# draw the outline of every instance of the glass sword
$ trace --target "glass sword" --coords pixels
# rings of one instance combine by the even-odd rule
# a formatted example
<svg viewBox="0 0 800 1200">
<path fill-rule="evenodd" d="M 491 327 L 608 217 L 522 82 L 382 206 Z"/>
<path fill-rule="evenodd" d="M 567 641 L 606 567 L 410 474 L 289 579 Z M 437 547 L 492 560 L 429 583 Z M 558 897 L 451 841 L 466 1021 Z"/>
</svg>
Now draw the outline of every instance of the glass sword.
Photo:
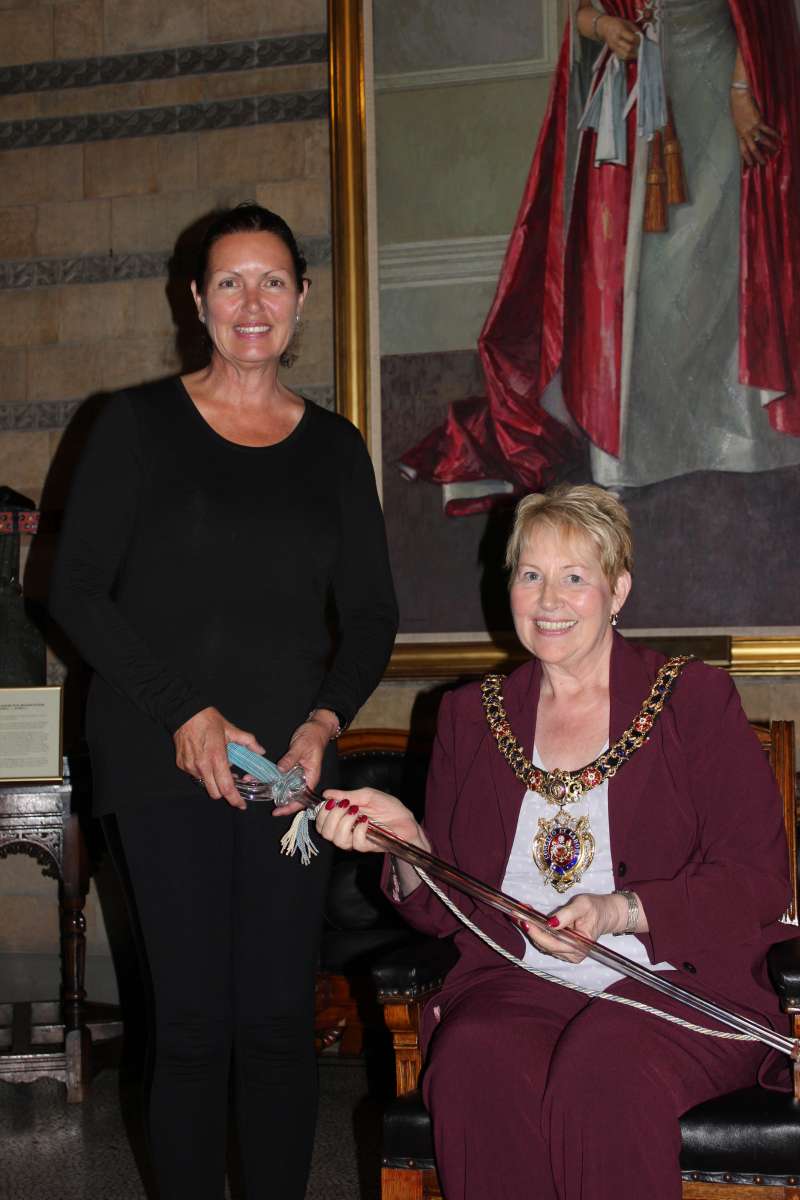
<svg viewBox="0 0 800 1200">
<path fill-rule="evenodd" d="M 673 983 L 665 977 L 572 929 L 552 929 L 547 922 L 547 916 L 518 900 L 472 876 L 433 854 L 402 839 L 370 820 L 364 826 L 365 834 L 376 846 L 413 867 L 422 869 L 434 879 L 508 916 L 523 920 L 567 944 L 580 947 L 588 957 L 660 993 L 782 1053 L 800 1062 L 800 1040 L 787 1036 Z M 229 762 L 253 778 L 234 777 L 237 788 L 244 799 L 273 802 L 279 808 L 297 801 L 311 818 L 312 811 L 325 802 L 324 797 L 306 786 L 304 774 L 299 766 L 284 774 L 267 759 L 233 743 L 227 746 Z"/>
</svg>

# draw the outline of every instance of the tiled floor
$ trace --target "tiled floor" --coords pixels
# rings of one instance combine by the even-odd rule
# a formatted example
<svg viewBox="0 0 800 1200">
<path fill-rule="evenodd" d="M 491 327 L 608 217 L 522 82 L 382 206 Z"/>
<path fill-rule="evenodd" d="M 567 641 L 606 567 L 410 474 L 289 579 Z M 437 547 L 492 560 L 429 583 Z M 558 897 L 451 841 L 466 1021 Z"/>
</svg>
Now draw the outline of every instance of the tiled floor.
<svg viewBox="0 0 800 1200">
<path fill-rule="evenodd" d="M 96 1077 L 88 1099 L 81 1105 L 66 1105 L 63 1086 L 48 1079 L 27 1085 L 0 1084 L 0 1200 L 148 1200 L 148 1193 L 137 1165 L 139 1146 L 136 1092 L 121 1085 L 119 1072 L 108 1070 Z M 320 1067 L 321 1098 L 313 1164 L 306 1200 L 378 1200 L 380 1104 L 368 1094 L 366 1071 L 362 1065 L 322 1060 Z"/>
</svg>

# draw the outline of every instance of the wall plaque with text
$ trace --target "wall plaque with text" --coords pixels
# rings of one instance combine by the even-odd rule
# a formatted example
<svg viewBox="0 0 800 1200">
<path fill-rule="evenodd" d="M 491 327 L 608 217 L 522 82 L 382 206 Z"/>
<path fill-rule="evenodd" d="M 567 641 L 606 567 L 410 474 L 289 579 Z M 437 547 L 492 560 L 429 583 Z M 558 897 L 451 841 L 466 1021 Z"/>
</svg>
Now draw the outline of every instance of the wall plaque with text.
<svg viewBox="0 0 800 1200">
<path fill-rule="evenodd" d="M 63 777 L 62 754 L 62 708 L 63 688 L 59 685 L 32 687 L 0 687 L 0 783 L 60 782 Z"/>
</svg>

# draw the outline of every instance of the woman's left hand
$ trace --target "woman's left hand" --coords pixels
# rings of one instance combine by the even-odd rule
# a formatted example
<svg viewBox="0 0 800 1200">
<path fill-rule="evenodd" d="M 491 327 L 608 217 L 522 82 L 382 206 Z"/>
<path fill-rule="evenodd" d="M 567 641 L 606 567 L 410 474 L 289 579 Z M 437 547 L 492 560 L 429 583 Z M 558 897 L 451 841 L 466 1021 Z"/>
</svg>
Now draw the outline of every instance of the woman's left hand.
<svg viewBox="0 0 800 1200">
<path fill-rule="evenodd" d="M 730 102 L 732 118 L 738 138 L 741 157 L 748 166 L 765 165 L 769 158 L 779 149 L 781 141 L 779 134 L 762 120 L 760 112 L 749 91 L 732 88 Z"/>
<path fill-rule="evenodd" d="M 602 934 L 621 932 L 626 928 L 628 917 L 628 905 L 625 897 L 617 893 L 607 894 L 582 894 L 573 898 L 563 907 L 552 914 L 550 920 L 555 928 L 563 929 L 570 928 L 596 941 Z M 587 954 L 580 946 L 567 944 L 565 940 L 541 931 L 536 927 L 520 920 L 517 924 L 537 949 L 565 962 L 578 963 L 584 960 Z"/>
<path fill-rule="evenodd" d="M 304 772 L 308 788 L 314 790 L 320 778 L 323 756 L 327 745 L 338 726 L 338 718 L 327 710 L 317 710 L 314 715 L 301 724 L 292 735 L 287 751 L 276 764 L 280 771 L 287 772 L 296 765 L 300 765 Z M 275 808 L 272 815 L 280 817 L 291 815 L 304 807 L 301 803 L 294 801 L 287 805 Z"/>
</svg>

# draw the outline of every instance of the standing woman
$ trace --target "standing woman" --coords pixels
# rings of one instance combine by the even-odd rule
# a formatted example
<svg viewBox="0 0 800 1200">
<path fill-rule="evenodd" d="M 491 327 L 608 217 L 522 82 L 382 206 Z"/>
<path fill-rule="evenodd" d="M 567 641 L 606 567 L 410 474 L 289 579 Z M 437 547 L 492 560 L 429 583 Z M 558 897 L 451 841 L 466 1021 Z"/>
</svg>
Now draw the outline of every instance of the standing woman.
<svg viewBox="0 0 800 1200">
<path fill-rule="evenodd" d="M 272 806 L 245 805 L 234 786 L 224 750 L 228 740 L 265 753 L 284 769 L 300 762 L 311 785 L 335 783 L 335 739 L 377 685 L 392 649 L 397 617 L 383 523 L 368 453 L 349 422 L 292 393 L 279 378 L 308 295 L 305 260 L 283 218 L 251 203 L 218 214 L 205 235 L 191 291 L 211 344 L 210 363 L 195 373 L 125 390 L 111 399 L 95 426 L 75 476 L 58 552 L 50 609 L 94 671 L 87 712 L 96 815 L 116 817 L 155 996 L 155 1054 L 149 1118 L 151 1153 L 162 1200 L 222 1200 L 229 1074 L 233 1060 L 238 1128 L 247 1198 L 290 1200 L 304 1196 L 313 1140 L 317 1085 L 312 1033 L 313 989 L 327 870 L 307 871 L 278 852 L 283 825 L 272 819 Z"/>
</svg>

